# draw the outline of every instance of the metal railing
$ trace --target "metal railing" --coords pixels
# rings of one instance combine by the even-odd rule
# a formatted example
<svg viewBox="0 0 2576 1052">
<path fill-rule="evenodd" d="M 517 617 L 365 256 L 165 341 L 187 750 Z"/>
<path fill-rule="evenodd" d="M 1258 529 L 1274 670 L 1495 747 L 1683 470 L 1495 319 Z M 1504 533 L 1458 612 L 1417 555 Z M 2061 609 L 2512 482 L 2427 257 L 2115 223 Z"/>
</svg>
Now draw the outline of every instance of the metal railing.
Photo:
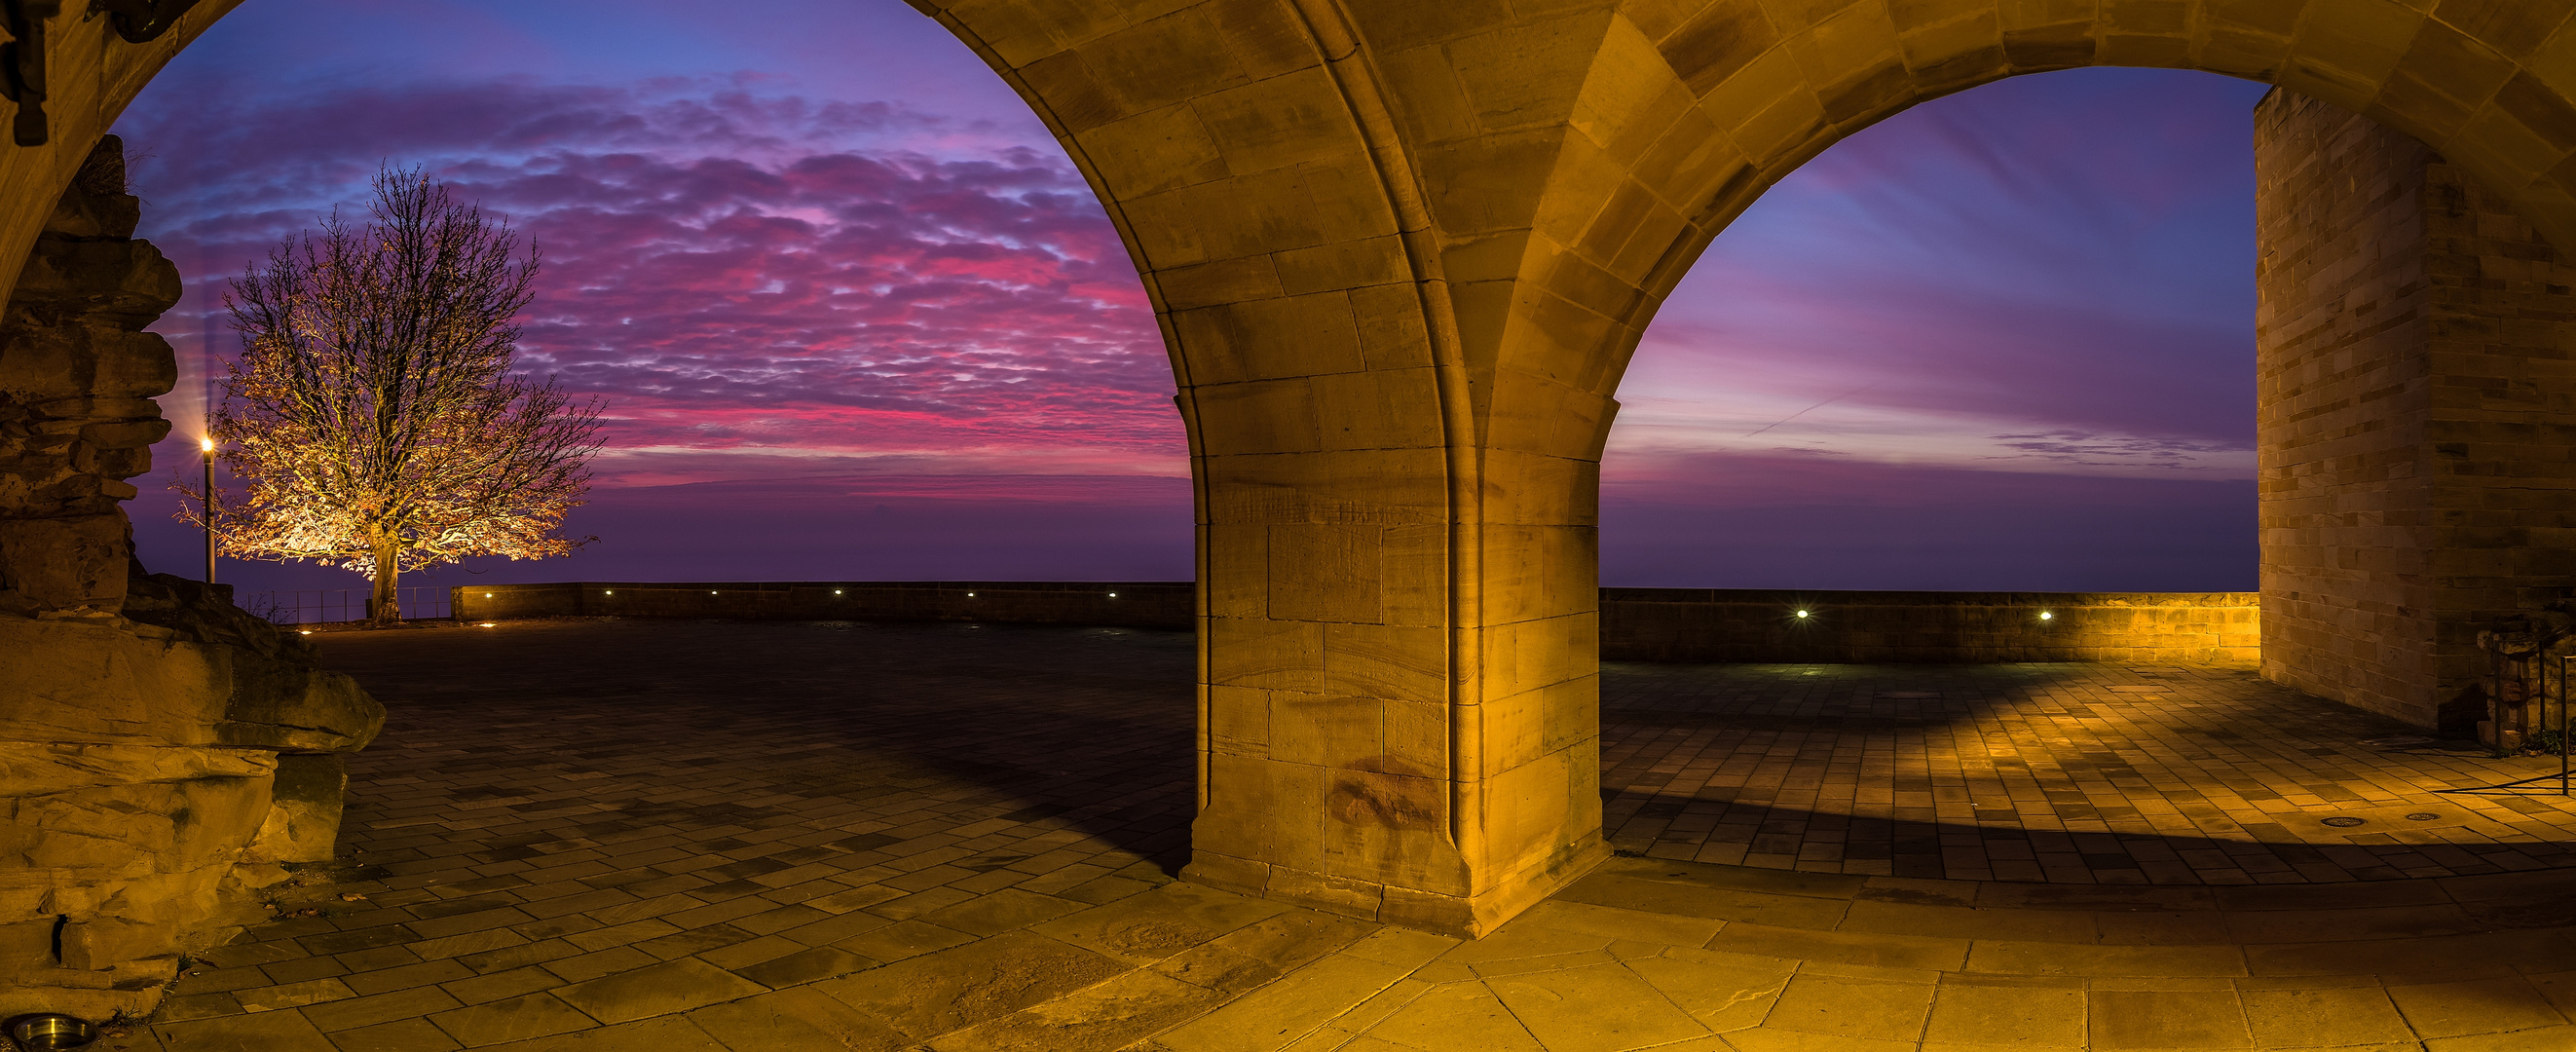
<svg viewBox="0 0 2576 1052">
<path fill-rule="evenodd" d="M 338 589 L 334 590 L 288 590 L 247 593 L 237 604 L 244 610 L 280 625 L 352 622 L 366 620 L 369 589 Z M 404 620 L 445 619 L 451 616 L 449 588 L 443 587 L 400 587 L 395 591 Z"/>
</svg>

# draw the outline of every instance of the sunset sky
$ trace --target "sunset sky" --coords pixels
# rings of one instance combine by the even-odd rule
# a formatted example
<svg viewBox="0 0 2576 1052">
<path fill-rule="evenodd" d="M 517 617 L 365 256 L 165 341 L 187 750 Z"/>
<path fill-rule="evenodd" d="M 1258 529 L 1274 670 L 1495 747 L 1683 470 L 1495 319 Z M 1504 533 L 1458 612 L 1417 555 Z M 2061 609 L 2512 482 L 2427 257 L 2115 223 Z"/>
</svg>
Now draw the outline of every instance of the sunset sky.
<svg viewBox="0 0 2576 1052">
<path fill-rule="evenodd" d="M 1166 359 L 1139 283 L 1101 209 L 1036 118 L 967 50 L 899 0 L 764 0 L 711 17 L 701 3 L 250 0 L 182 54 L 121 119 L 149 237 L 182 268 L 190 295 L 155 327 L 179 347 L 184 381 L 164 407 L 178 426 L 133 507 L 141 555 L 153 570 L 200 573 L 199 538 L 170 519 L 172 465 L 193 462 L 207 356 L 235 349 L 218 301 L 224 280 L 335 205 L 359 209 L 378 164 L 419 165 L 522 228 L 546 253 L 521 363 L 609 403 L 594 492 L 571 528 L 601 540 L 570 559 L 451 568 L 404 583 L 591 579 L 1187 579 L 1191 565 L 1187 462 Z M 1840 144 L 1773 189 L 1700 260 L 1650 331 L 1619 394 L 1625 407 L 1604 464 L 1603 581 L 1616 586 L 2211 591 L 2254 587 L 2251 109 L 2262 86 L 2195 73 L 2091 69 L 2021 78 L 1918 106 Z M 223 576 L 247 589 L 362 587 L 344 571 L 227 562 Z"/>
</svg>

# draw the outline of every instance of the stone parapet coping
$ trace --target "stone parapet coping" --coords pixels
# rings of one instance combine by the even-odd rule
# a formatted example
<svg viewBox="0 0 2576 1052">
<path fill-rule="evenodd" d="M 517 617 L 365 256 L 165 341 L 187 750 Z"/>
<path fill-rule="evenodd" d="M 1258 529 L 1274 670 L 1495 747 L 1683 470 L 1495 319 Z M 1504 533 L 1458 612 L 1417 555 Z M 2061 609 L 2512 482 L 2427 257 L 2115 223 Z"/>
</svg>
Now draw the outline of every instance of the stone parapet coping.
<svg viewBox="0 0 2576 1052">
<path fill-rule="evenodd" d="M 2107 661 L 2251 664 L 2259 657 L 2259 597 L 2248 592 L 1978 592 L 1602 588 L 1600 654 L 1606 660 L 1705 662 L 1932 662 Z M 1192 582 L 771 581 L 767 582 L 570 582 L 455 587 L 451 607 L 459 621 L 477 621 L 559 616 L 599 616 L 1057 624 L 1185 629 L 1192 626 L 1196 591 Z"/>
</svg>

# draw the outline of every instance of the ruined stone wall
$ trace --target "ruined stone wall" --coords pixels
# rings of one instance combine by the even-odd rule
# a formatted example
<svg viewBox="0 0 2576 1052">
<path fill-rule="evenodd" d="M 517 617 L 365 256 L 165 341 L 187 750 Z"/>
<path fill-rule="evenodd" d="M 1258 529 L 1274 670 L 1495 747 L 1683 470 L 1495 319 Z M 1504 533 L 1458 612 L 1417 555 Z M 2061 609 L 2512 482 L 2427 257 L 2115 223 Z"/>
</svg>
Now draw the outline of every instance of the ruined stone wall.
<svg viewBox="0 0 2576 1052">
<path fill-rule="evenodd" d="M 2256 110 L 2258 261 L 2258 399 L 2263 667 L 2272 680 L 2431 727 L 2466 719 L 2481 666 L 2474 639 L 2482 624 L 2568 596 L 2576 578 L 2568 528 L 2576 523 L 2576 419 L 2572 419 L 2568 318 L 2576 318 L 2573 275 L 2527 225 L 2417 141 L 2350 113 L 2286 91 L 2274 91 Z"/>
<path fill-rule="evenodd" d="M 141 571 L 119 502 L 137 492 L 126 480 L 149 471 L 150 445 L 170 430 L 155 401 L 176 379 L 171 348 L 144 328 L 179 297 L 177 271 L 147 243 L 132 239 L 140 204 L 125 191 L 121 143 L 107 137 L 62 197 L 0 318 L 0 1017 L 45 1009 L 96 1018 L 151 1009 L 185 953 L 224 940 L 237 925 L 259 918 L 257 892 L 287 877 L 286 865 L 331 857 L 345 782 L 341 754 L 363 747 L 381 727 L 384 711 L 346 676 L 317 670 L 308 644 L 232 607 L 229 589 Z"/>
</svg>

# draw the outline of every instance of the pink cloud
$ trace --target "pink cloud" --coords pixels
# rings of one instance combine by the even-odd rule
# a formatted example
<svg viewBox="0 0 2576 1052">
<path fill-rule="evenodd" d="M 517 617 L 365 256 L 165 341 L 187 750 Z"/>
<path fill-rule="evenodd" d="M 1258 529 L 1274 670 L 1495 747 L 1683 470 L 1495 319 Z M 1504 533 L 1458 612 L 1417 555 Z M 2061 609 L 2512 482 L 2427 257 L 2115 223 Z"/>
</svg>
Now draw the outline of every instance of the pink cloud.
<svg viewBox="0 0 2576 1052">
<path fill-rule="evenodd" d="M 685 80 L 628 90 L 505 83 L 370 89 L 220 115 L 159 112 L 129 131 L 137 143 L 158 143 L 137 178 L 154 202 L 148 233 L 191 272 L 192 297 L 163 327 L 187 343 L 211 330 L 218 353 L 231 350 L 208 291 L 336 200 L 354 203 L 370 157 L 425 164 L 464 197 L 508 217 L 546 253 L 538 300 L 528 311 L 522 363 L 609 401 L 611 447 L 724 449 L 775 446 L 873 451 L 1040 448 L 1072 443 L 1125 450 L 1141 469 L 1170 474 L 1185 449 L 1165 357 L 1135 273 L 1096 199 L 1060 154 L 1023 147 L 963 158 L 846 145 L 852 139 L 940 128 L 941 119 L 881 103 L 819 103 Z"/>
</svg>

